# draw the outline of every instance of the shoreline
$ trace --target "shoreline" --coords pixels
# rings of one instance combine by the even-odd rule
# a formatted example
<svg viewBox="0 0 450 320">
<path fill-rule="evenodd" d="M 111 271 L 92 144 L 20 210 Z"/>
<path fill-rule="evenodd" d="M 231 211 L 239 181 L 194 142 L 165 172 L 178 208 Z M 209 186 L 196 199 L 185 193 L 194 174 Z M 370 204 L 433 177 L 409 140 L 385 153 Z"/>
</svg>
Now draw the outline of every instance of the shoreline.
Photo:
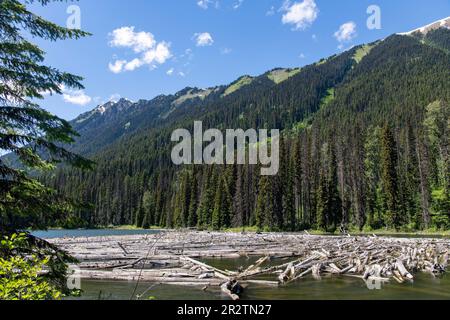
<svg viewBox="0 0 450 320">
<path fill-rule="evenodd" d="M 408 232 L 389 230 L 359 231 L 352 230 L 348 232 L 352 236 L 363 236 L 393 237 L 405 237 L 412 238 L 416 237 L 421 238 L 425 237 L 430 238 L 436 237 L 443 238 L 450 238 L 450 230 L 442 231 L 420 231 Z M 155 226 L 153 226 L 147 229 L 141 228 L 131 225 L 122 225 L 120 226 L 97 227 L 79 228 L 68 229 L 60 228 L 50 228 L 47 230 L 27 230 L 27 232 L 75 231 L 94 230 L 111 230 L 134 231 L 160 231 L 183 232 L 188 229 L 168 229 Z M 334 236 L 338 237 L 344 235 L 337 233 L 328 233 L 317 230 L 302 230 L 304 231 L 284 232 L 286 231 L 276 232 L 260 232 L 263 233 L 286 234 L 298 234 L 300 235 L 305 234 L 321 236 Z M 209 230 L 205 230 L 189 229 L 190 231 L 203 232 L 211 232 L 226 233 L 230 234 L 235 233 L 261 233 L 253 227 L 248 227 L 244 228 L 234 228 L 217 231 Z"/>
</svg>

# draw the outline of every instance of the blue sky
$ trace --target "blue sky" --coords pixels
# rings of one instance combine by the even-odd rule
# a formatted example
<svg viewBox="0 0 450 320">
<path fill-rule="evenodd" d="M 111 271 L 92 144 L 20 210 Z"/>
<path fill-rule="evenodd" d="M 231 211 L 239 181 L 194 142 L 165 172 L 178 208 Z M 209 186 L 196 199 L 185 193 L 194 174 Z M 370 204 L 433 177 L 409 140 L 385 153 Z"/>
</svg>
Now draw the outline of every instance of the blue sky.
<svg viewBox="0 0 450 320">
<path fill-rule="evenodd" d="M 373 41 L 398 32 L 408 31 L 446 17 L 450 15 L 450 0 L 345 0 L 341 1 L 321 0 L 158 0 L 82 0 L 74 3 L 80 8 L 81 29 L 91 32 L 93 36 L 78 41 L 47 42 L 37 41 L 47 53 L 46 63 L 62 70 L 84 76 L 85 91 L 77 92 L 66 89 L 64 96 L 48 96 L 41 105 L 61 117 L 69 120 L 101 103 L 123 96 L 132 100 L 150 99 L 160 94 L 170 94 L 189 86 L 206 87 L 230 83 L 243 74 L 258 75 L 276 67 L 300 67 L 342 51 L 354 45 Z M 66 12 L 70 3 L 56 3 L 43 7 L 31 5 L 33 12 L 64 26 L 71 15 Z M 369 17 L 367 10 L 370 5 L 377 5 L 381 11 L 381 29 L 369 29 L 366 22 Z"/>
</svg>

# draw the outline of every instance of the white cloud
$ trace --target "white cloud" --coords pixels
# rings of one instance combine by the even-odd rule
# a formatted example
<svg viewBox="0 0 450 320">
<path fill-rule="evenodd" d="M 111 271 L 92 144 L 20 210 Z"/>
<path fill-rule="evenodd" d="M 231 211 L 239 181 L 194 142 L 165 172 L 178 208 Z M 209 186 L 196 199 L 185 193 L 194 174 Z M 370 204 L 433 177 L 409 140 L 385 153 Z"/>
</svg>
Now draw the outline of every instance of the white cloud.
<svg viewBox="0 0 450 320">
<path fill-rule="evenodd" d="M 211 6 L 209 5 L 214 5 L 216 9 L 217 8 L 219 7 L 219 1 L 209 0 L 198 0 L 197 3 L 198 6 L 203 9 L 206 10 Z"/>
<path fill-rule="evenodd" d="M 112 72 L 117 74 L 118 73 L 122 72 L 124 65 L 128 63 L 124 60 L 117 60 L 113 63 L 109 63 L 109 70 Z"/>
<path fill-rule="evenodd" d="M 165 42 L 161 42 L 154 48 L 146 52 L 143 57 L 143 62 L 150 65 L 156 62 L 160 64 L 163 64 L 172 56 L 170 50 L 170 44 L 169 44 Z"/>
<path fill-rule="evenodd" d="M 63 94 L 63 100 L 66 102 L 77 105 L 84 106 L 88 104 L 92 101 L 91 97 L 85 94 L 83 90 L 74 90 L 76 91 L 70 90 L 66 90 Z"/>
<path fill-rule="evenodd" d="M 153 35 L 148 32 L 134 32 L 135 27 L 131 26 L 132 27 L 123 27 L 116 29 L 109 34 L 112 38 L 109 44 L 113 47 L 125 47 L 132 48 L 136 53 L 142 52 L 153 47 L 156 42 Z"/>
<path fill-rule="evenodd" d="M 187 75 L 183 72 L 181 70 L 178 74 L 179 76 L 184 77 Z"/>
<path fill-rule="evenodd" d="M 208 8 L 210 1 L 208 0 L 199 0 L 197 3 L 197 5 L 203 9 L 208 9 Z"/>
<path fill-rule="evenodd" d="M 302 59 L 306 58 L 305 54 L 303 53 L 302 52 L 299 56 L 300 59 Z"/>
<path fill-rule="evenodd" d="M 93 98 L 87 95 L 84 91 L 85 90 L 76 90 L 67 88 L 64 84 L 59 84 L 58 86 L 60 91 L 62 95 L 62 97 L 65 102 L 77 105 L 84 106 L 97 99 L 97 97 Z M 38 93 L 44 97 L 51 95 L 56 94 L 57 92 L 53 90 L 44 90 L 46 91 L 41 91 Z M 0 83 L 4 83 L 1 80 Z"/>
<path fill-rule="evenodd" d="M 133 71 L 138 68 L 142 66 L 142 61 L 140 59 L 136 58 L 130 61 L 125 64 L 124 69 L 126 71 Z"/>
<path fill-rule="evenodd" d="M 334 33 L 334 37 L 341 43 L 350 41 L 357 36 L 356 28 L 356 24 L 354 22 L 350 21 L 340 26 L 339 30 Z"/>
<path fill-rule="evenodd" d="M 209 32 L 206 32 L 202 33 L 196 33 L 194 36 L 196 43 L 197 46 L 202 47 L 207 46 L 211 46 L 214 42 L 213 38 L 212 37 Z"/>
<path fill-rule="evenodd" d="M 175 71 L 174 68 L 171 68 L 165 73 L 170 76 L 173 75 L 174 71 Z"/>
<path fill-rule="evenodd" d="M 314 0 L 305 0 L 302 2 L 296 2 L 292 4 L 288 1 L 285 2 L 281 10 L 285 12 L 282 17 L 282 24 L 290 24 L 294 25 L 294 29 L 299 30 L 303 30 L 311 26 L 313 22 L 317 19 L 319 10 Z"/>
<path fill-rule="evenodd" d="M 237 0 L 237 2 L 233 5 L 233 9 L 235 10 L 239 9 L 242 5 L 244 1 L 245 0 Z"/>
<path fill-rule="evenodd" d="M 149 65 L 152 69 L 157 67 L 157 64 L 164 64 L 172 55 L 170 51 L 170 43 L 165 42 L 163 41 L 158 43 L 152 34 L 144 31 L 140 32 L 135 32 L 133 27 L 120 27 L 109 34 L 112 38 L 109 44 L 113 47 L 120 47 L 131 48 L 135 53 L 139 53 L 141 55 L 129 61 L 117 59 L 113 62 L 109 63 L 109 70 L 115 74 L 127 71 L 133 71 L 145 65 Z"/>
</svg>

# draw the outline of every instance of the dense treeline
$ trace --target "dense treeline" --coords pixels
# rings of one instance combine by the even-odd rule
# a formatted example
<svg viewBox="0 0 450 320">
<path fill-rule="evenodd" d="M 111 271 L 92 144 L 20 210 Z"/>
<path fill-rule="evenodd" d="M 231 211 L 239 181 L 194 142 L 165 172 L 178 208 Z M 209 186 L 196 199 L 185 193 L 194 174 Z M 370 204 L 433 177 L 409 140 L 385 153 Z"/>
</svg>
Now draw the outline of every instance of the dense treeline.
<svg viewBox="0 0 450 320">
<path fill-rule="evenodd" d="M 90 208 L 81 209 L 66 225 L 107 225 L 134 224 L 141 226 L 224 228 L 250 226 L 271 230 L 298 230 L 314 228 L 330 231 L 349 227 L 378 229 L 389 228 L 413 230 L 431 228 L 450 229 L 449 121 L 450 117 L 450 57 L 448 49 L 449 30 L 438 30 L 429 34 L 424 41 L 414 37 L 394 36 L 372 45 L 371 52 L 358 63 L 353 58 L 359 47 L 317 64 L 306 67 L 297 75 L 275 86 L 265 77 L 256 78 L 253 83 L 227 97 L 217 97 L 178 108 L 162 124 L 136 132 L 99 152 L 94 160 L 99 164 L 94 172 L 84 172 L 74 169 L 62 169 L 46 180 L 65 194 L 92 204 Z M 170 135 L 175 128 L 192 129 L 193 120 L 202 120 L 205 128 L 277 128 L 282 129 L 280 171 L 277 176 L 261 176 L 258 166 L 218 165 L 172 166 L 170 158 Z"/>
</svg>

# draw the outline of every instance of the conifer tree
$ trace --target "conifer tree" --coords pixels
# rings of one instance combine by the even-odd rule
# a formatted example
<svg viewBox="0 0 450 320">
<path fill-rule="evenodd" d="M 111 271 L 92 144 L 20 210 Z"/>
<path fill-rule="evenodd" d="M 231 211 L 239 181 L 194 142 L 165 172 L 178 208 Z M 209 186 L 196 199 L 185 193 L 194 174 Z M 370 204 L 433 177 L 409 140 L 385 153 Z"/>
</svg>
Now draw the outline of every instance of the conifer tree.
<svg viewBox="0 0 450 320">
<path fill-rule="evenodd" d="M 29 11 L 27 5 L 34 2 L 47 6 L 52 0 L 29 0 L 24 3 L 17 0 L 1 0 L 0 5 L 0 148 L 3 153 L 12 153 L 27 171 L 21 170 L 0 158 L 0 237 L 16 233 L 20 230 L 35 229 L 44 229 L 57 223 L 63 224 L 69 212 L 73 210 L 75 203 L 62 198 L 53 190 L 31 176 L 29 171 L 40 172 L 53 170 L 62 161 L 80 168 L 92 168 L 92 162 L 67 150 L 64 145 L 72 143 L 77 135 L 68 122 L 44 110 L 37 102 L 47 94 L 61 94 L 63 86 L 70 89 L 84 89 L 81 83 L 82 77 L 60 71 L 44 64 L 45 52 L 29 39 L 40 39 L 53 41 L 86 37 L 88 33 L 59 26 Z M 70 261 L 68 256 L 46 242 L 28 235 L 26 245 L 22 246 L 23 252 L 16 253 L 27 255 L 33 251 L 36 255 L 49 257 L 49 273 L 47 277 L 56 281 L 61 288 L 65 288 L 65 278 L 66 267 L 63 262 Z"/>
<path fill-rule="evenodd" d="M 77 39 L 89 34 L 79 30 L 71 30 L 49 22 L 29 11 L 25 5 L 16 0 L 5 0 L 0 2 L 0 147 L 5 153 L 13 153 L 22 164 L 30 169 L 40 171 L 54 169 L 55 165 L 63 161 L 82 168 L 90 167 L 92 163 L 60 146 L 72 142 L 77 135 L 68 122 L 53 115 L 46 111 L 37 104 L 35 100 L 42 99 L 45 93 L 62 94 L 62 87 L 82 89 L 81 78 L 43 64 L 45 54 L 38 46 L 27 39 L 26 33 L 33 37 L 54 41 L 68 39 Z M 67 202 L 62 203 L 53 190 L 45 186 L 22 170 L 17 169 L 0 159 L 0 229 L 4 232 L 14 232 L 18 229 L 36 228 L 45 229 L 48 225 L 64 218 L 62 214 L 70 209 Z M 47 5 L 51 0 L 37 0 L 43 5 Z"/>
<path fill-rule="evenodd" d="M 193 173 L 192 174 L 191 191 L 189 204 L 188 221 L 188 227 L 195 227 L 197 224 L 197 220 L 198 198 L 198 186 L 197 173 L 194 165 Z"/>
<path fill-rule="evenodd" d="M 154 223 L 155 209 L 155 198 L 153 193 L 147 190 L 144 194 L 142 202 L 142 207 L 138 210 L 143 212 L 141 213 L 140 211 L 139 216 L 142 214 L 144 218 L 142 224 L 142 228 L 146 229 L 150 228 Z"/>
<path fill-rule="evenodd" d="M 381 176 L 385 201 L 385 206 L 387 210 L 387 222 L 390 227 L 394 227 L 395 229 L 399 229 L 401 221 L 401 218 L 399 212 L 399 203 L 398 195 L 399 197 L 397 166 L 397 148 L 395 140 L 389 125 L 385 125 L 383 129 L 381 143 L 381 160 L 382 174 Z"/>
<path fill-rule="evenodd" d="M 206 228 L 211 226 L 212 216 L 212 212 L 214 208 L 215 191 L 214 187 L 215 187 L 214 167 L 206 167 L 204 170 L 205 174 L 204 175 L 204 184 L 202 190 L 200 204 L 199 204 L 197 216 L 198 216 L 198 226 L 202 228 Z"/>
<path fill-rule="evenodd" d="M 227 189 L 227 182 L 225 177 L 219 177 L 216 191 L 214 201 L 214 209 L 212 213 L 212 228 L 215 230 L 220 230 L 226 228 L 230 226 L 230 216 L 231 198 L 228 190 Z"/>
<path fill-rule="evenodd" d="M 190 172 L 185 172 L 183 178 L 183 187 L 181 193 L 181 223 L 183 227 L 187 227 L 188 225 L 191 196 L 192 185 L 191 174 Z"/>
<path fill-rule="evenodd" d="M 274 206 L 273 193 L 270 176 L 262 176 L 259 181 L 257 204 L 255 214 L 255 223 L 259 230 L 267 228 L 271 229 L 273 226 L 273 218 Z"/>
<path fill-rule="evenodd" d="M 215 196 L 214 205 L 214 209 L 212 215 L 212 228 L 215 230 L 220 230 L 222 226 L 222 222 L 225 209 L 224 198 L 225 198 L 224 193 L 224 179 L 219 177 L 219 181 L 217 185 Z"/>
<path fill-rule="evenodd" d="M 329 208 L 328 185 L 326 176 L 323 170 L 320 174 L 319 183 L 316 197 L 317 197 L 316 211 L 317 223 L 317 227 L 324 231 L 328 231 L 328 220 Z"/>
<path fill-rule="evenodd" d="M 342 204 L 338 188 L 338 184 L 337 165 L 335 151 L 333 144 L 330 144 L 330 151 L 329 149 L 330 156 L 329 169 L 328 186 L 329 210 L 328 208 L 330 219 L 329 224 L 332 224 L 331 228 L 334 232 L 342 220 Z"/>
<path fill-rule="evenodd" d="M 368 217 L 367 224 L 372 228 L 377 229 L 382 227 L 382 217 L 380 216 L 379 199 L 380 162 L 380 151 L 381 127 L 376 127 L 372 129 L 369 129 L 366 137 L 365 148 L 365 158 L 364 163 L 365 169 L 365 173 L 364 177 L 366 181 L 367 190 L 366 197 L 366 209 L 368 213 Z"/>
<path fill-rule="evenodd" d="M 236 183 L 235 188 L 235 194 L 233 198 L 232 214 L 233 212 L 232 223 L 233 227 L 244 227 L 244 215 L 245 207 L 243 193 L 244 195 L 244 170 L 243 166 L 238 166 L 237 171 Z"/>
<path fill-rule="evenodd" d="M 286 223 L 287 228 L 291 231 L 295 231 L 297 222 L 296 220 L 295 205 L 294 186 L 295 188 L 294 165 L 291 157 L 289 157 L 289 153 L 285 152 L 283 161 L 284 165 L 282 165 L 281 180 L 280 182 L 282 186 L 282 198 L 283 216 Z"/>
</svg>

